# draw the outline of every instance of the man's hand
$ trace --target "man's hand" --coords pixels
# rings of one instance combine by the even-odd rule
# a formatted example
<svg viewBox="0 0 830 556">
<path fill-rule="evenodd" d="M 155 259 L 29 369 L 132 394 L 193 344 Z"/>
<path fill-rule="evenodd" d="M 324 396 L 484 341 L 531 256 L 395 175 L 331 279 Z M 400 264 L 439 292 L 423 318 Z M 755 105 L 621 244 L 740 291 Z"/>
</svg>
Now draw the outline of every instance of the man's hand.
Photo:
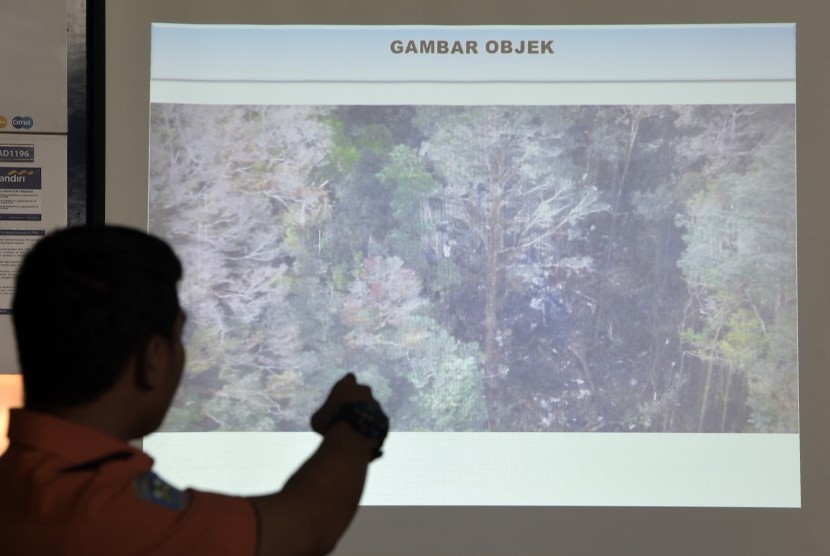
<svg viewBox="0 0 830 556">
<path fill-rule="evenodd" d="M 373 399 L 371 388 L 365 385 L 359 384 L 353 374 L 349 373 L 337 382 L 333 387 L 327 398 L 322 406 L 311 418 L 311 426 L 314 431 L 320 434 L 324 434 L 331 424 L 340 407 L 347 403 L 359 401 L 377 402 Z"/>
</svg>

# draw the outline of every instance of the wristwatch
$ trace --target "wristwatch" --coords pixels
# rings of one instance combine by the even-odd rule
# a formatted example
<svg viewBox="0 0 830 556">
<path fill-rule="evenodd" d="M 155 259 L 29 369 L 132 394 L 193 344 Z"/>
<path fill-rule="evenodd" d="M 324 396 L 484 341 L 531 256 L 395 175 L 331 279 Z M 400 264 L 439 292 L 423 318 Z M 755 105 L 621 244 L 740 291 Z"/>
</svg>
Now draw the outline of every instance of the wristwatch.
<svg viewBox="0 0 830 556">
<path fill-rule="evenodd" d="M 356 401 L 342 405 L 334 416 L 329 426 L 341 421 L 347 422 L 358 432 L 368 438 L 376 439 L 378 443 L 372 455 L 372 460 L 376 459 L 382 455 L 381 447 L 389 429 L 389 419 L 377 402 L 367 401 Z"/>
</svg>

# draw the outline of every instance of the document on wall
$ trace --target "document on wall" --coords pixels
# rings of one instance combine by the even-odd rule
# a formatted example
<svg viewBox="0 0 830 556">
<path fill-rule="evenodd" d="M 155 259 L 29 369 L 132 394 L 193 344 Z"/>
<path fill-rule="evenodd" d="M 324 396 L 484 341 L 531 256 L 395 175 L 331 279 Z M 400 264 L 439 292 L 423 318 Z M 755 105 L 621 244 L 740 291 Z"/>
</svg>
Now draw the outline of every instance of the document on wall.
<svg viewBox="0 0 830 556">
<path fill-rule="evenodd" d="M 42 237 L 51 230 L 66 225 L 67 182 L 66 163 L 66 135 L 32 135 L 17 134 L 0 136 L 0 349 L 0 373 L 13 371 L 15 367 L 10 318 L 12 297 L 17 270 L 26 252 Z"/>
<path fill-rule="evenodd" d="M 52 0 L 3 0 L 3 16 L 0 20 L 0 115 L 0 374 L 18 372 L 10 314 L 15 275 L 24 254 L 38 239 L 56 227 L 65 226 L 67 221 L 67 15 L 65 3 Z"/>
</svg>

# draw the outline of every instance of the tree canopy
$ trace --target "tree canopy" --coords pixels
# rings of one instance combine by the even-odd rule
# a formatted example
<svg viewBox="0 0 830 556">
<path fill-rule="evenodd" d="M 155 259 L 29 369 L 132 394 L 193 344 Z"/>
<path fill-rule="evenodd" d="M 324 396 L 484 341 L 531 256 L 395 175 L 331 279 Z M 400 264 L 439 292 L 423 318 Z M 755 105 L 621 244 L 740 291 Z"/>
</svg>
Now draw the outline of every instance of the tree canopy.
<svg viewBox="0 0 830 556">
<path fill-rule="evenodd" d="M 150 228 L 171 242 L 186 264 L 180 297 L 188 312 L 188 370 L 165 430 L 305 430 L 314 405 L 338 376 L 348 371 L 371 383 L 399 431 L 499 431 L 797 432 L 798 398 L 794 107 L 790 105 L 712 106 L 229 106 L 156 104 L 152 108 Z"/>
</svg>

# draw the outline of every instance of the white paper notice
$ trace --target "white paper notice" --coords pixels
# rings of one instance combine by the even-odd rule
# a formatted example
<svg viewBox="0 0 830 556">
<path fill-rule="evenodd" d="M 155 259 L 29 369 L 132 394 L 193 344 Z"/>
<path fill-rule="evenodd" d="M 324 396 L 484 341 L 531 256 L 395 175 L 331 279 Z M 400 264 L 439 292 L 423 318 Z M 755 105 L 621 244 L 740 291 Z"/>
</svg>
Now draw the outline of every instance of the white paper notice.
<svg viewBox="0 0 830 556">
<path fill-rule="evenodd" d="M 67 140 L 65 135 L 40 135 L 17 134 L 0 136 L 0 373 L 16 372 L 16 359 L 10 318 L 12 297 L 16 272 L 25 254 L 32 245 L 49 231 L 66 225 L 67 183 L 66 164 Z"/>
<path fill-rule="evenodd" d="M 65 3 L 52 0 L 4 0 L 0 22 L 0 164 L 0 374 L 18 372 L 10 315 L 11 298 L 16 271 L 25 252 L 38 238 L 54 228 L 67 225 L 67 13 Z"/>
</svg>

